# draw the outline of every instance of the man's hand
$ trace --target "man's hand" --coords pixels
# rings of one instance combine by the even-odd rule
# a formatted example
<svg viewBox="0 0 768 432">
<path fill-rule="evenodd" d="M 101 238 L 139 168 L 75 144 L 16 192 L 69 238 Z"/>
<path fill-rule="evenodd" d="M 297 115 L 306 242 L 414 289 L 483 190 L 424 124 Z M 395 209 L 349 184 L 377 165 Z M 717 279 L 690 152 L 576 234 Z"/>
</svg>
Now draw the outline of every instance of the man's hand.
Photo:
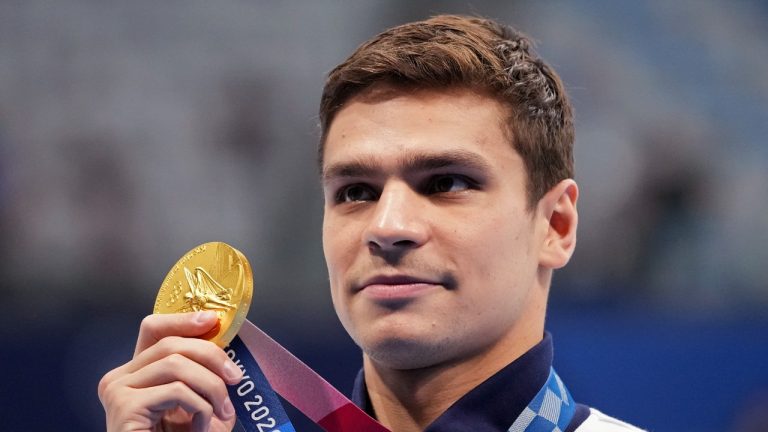
<svg viewBox="0 0 768 432">
<path fill-rule="evenodd" d="M 240 381 L 243 373 L 228 357 L 223 350 L 211 342 L 195 338 L 208 332 L 217 324 L 216 313 L 208 312 L 149 315 L 142 321 L 133 360 L 107 373 L 99 383 L 98 394 L 106 413 L 108 432 L 141 431 L 231 431 L 235 423 L 235 411 L 227 393 L 226 384 L 234 384 Z"/>
</svg>

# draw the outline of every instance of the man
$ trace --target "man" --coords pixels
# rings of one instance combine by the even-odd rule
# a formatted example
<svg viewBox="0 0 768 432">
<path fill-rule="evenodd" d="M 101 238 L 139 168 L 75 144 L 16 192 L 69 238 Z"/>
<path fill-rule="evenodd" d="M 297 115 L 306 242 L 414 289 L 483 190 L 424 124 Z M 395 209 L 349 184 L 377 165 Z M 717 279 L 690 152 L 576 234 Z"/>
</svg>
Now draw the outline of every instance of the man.
<svg viewBox="0 0 768 432">
<path fill-rule="evenodd" d="M 637 429 L 582 405 L 574 405 L 561 380 L 551 371 L 552 341 L 544 329 L 546 304 L 553 271 L 567 264 L 576 244 L 578 186 L 572 179 L 573 124 L 571 110 L 560 79 L 532 50 L 526 37 L 487 19 L 442 16 L 394 28 L 365 43 L 346 61 L 331 72 L 322 97 L 320 112 L 322 135 L 319 154 L 325 200 L 323 240 L 334 306 L 342 323 L 363 352 L 363 369 L 357 380 L 352 398 L 392 431 L 515 431 L 546 424 L 547 430 L 584 431 L 633 431 Z M 98 387 L 110 430 L 228 430 L 232 429 L 234 413 L 224 385 L 238 382 L 241 373 L 214 344 L 194 338 L 215 326 L 213 314 L 149 316 L 142 323 L 134 359 L 107 374 Z"/>
</svg>

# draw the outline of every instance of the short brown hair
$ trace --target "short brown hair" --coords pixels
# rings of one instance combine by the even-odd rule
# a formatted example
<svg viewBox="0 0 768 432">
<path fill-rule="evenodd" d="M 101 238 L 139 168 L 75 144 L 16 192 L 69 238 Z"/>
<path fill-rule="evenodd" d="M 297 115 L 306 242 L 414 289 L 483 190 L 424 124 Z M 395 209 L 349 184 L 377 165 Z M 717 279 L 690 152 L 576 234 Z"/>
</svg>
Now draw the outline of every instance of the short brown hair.
<svg viewBox="0 0 768 432">
<path fill-rule="evenodd" d="M 514 147 L 524 161 L 528 175 L 528 204 L 532 206 L 550 189 L 560 181 L 573 176 L 573 124 L 572 111 L 560 78 L 533 50 L 532 43 L 526 36 L 512 28 L 487 19 L 452 15 L 439 15 L 423 21 L 397 26 L 382 33 L 363 44 L 344 62 L 331 71 L 325 85 L 321 100 L 319 116 L 322 135 L 319 148 L 319 159 L 322 166 L 324 143 L 331 123 L 345 102 L 376 84 L 388 84 L 406 90 L 416 88 L 434 89 L 464 87 L 490 94 L 509 108 L 510 115 L 506 125 Z"/>
</svg>

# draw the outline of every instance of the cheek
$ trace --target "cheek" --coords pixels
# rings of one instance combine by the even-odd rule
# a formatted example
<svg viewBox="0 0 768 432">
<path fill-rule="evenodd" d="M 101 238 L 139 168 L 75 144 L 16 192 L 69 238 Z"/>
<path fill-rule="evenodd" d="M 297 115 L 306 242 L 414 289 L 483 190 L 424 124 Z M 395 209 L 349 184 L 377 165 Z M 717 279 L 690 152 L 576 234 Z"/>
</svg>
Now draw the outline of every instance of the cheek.
<svg viewBox="0 0 768 432">
<path fill-rule="evenodd" d="M 455 247 L 459 252 L 459 263 L 472 284 L 481 285 L 476 289 L 493 290 L 508 290 L 526 282 L 529 273 L 532 278 L 536 268 L 532 263 L 531 228 L 528 223 L 519 223 L 515 221 L 516 216 L 509 217 L 499 216 L 493 217 L 489 216 L 482 223 L 466 224 L 465 229 L 455 237 Z"/>
<path fill-rule="evenodd" d="M 455 237 L 457 242 L 461 243 L 461 248 L 467 251 L 465 257 L 476 261 L 480 264 L 485 263 L 491 266 L 493 262 L 499 259 L 508 259 L 519 255 L 524 252 L 521 248 L 527 245 L 524 238 L 526 234 L 523 227 L 506 217 L 490 215 L 485 214 L 483 220 L 476 220 L 472 222 L 465 222 L 459 233 Z"/>
<path fill-rule="evenodd" d="M 342 225 L 335 223 L 331 220 L 325 220 L 323 226 L 323 249 L 332 289 L 333 291 L 342 281 L 344 274 L 351 264 L 354 256 L 355 246 L 357 242 L 353 240 L 353 234 L 349 228 L 344 229 Z"/>
<path fill-rule="evenodd" d="M 341 259 L 338 255 L 342 249 L 339 246 L 339 235 L 327 221 L 324 221 L 323 227 L 322 238 L 323 250 L 326 262 L 330 286 L 331 298 L 335 310 L 341 315 L 341 309 L 340 287 L 342 283 L 338 275 L 341 264 Z"/>
<path fill-rule="evenodd" d="M 332 224 L 326 215 L 323 222 L 322 233 L 322 242 L 323 252 L 325 259 L 329 278 L 333 288 L 334 282 L 334 276 L 337 259 L 334 257 L 338 250 L 337 241 L 338 243 L 338 237 Z"/>
</svg>

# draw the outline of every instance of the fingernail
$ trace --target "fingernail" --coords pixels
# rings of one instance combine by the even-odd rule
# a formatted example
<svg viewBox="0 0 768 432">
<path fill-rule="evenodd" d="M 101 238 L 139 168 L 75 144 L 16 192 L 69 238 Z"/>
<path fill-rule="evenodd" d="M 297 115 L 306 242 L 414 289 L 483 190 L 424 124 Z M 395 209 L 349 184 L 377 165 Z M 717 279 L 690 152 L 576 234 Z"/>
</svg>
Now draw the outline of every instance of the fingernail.
<svg viewBox="0 0 768 432">
<path fill-rule="evenodd" d="M 201 324 L 209 322 L 214 318 L 216 313 L 213 311 L 200 311 L 202 312 L 197 312 L 195 316 L 194 315 L 194 320 L 197 324 Z"/>
<path fill-rule="evenodd" d="M 224 402 L 222 409 L 222 412 L 226 419 L 228 419 L 234 416 L 235 414 L 235 410 L 229 397 L 228 396 Z"/>
<path fill-rule="evenodd" d="M 229 381 L 238 382 L 242 377 L 242 371 L 235 365 L 230 361 L 226 361 L 224 367 L 224 372 L 225 376 Z"/>
</svg>

